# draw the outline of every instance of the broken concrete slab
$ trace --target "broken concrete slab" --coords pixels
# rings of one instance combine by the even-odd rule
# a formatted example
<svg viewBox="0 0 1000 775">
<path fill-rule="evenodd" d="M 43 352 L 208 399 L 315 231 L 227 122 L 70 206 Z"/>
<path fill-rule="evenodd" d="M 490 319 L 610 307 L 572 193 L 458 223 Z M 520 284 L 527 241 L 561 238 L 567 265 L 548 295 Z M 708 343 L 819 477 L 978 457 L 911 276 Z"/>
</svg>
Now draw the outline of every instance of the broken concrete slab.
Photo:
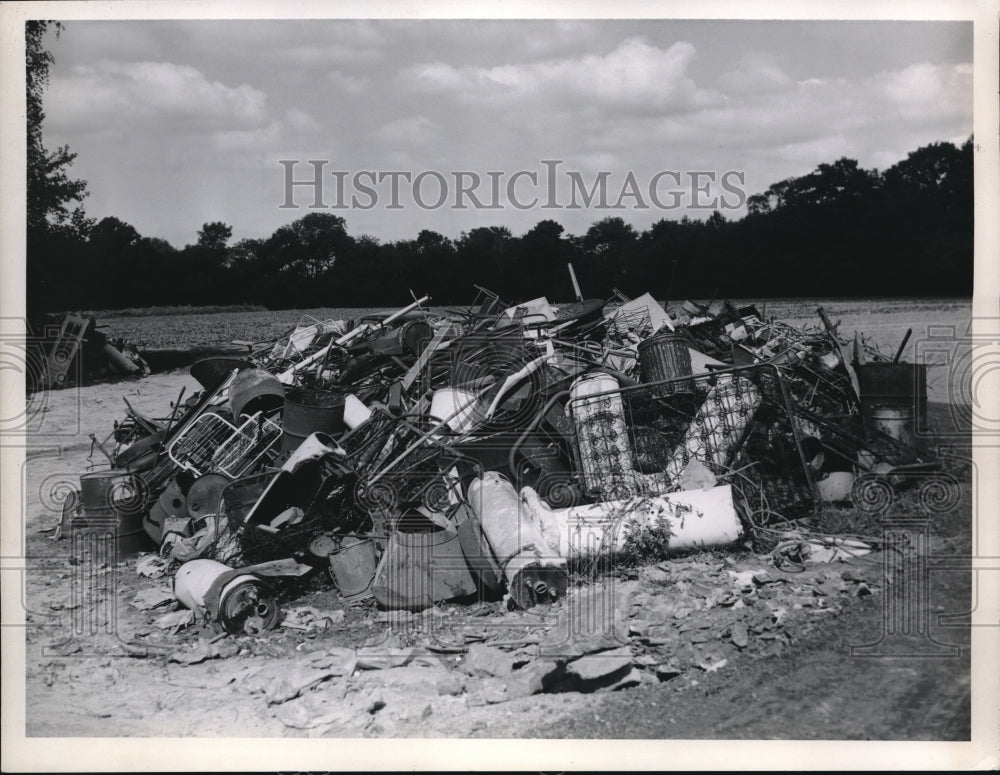
<svg viewBox="0 0 1000 775">
<path fill-rule="evenodd" d="M 568 595 L 562 606 L 556 624 L 539 645 L 541 656 L 571 658 L 594 652 L 618 647 L 627 644 L 629 634 L 627 619 L 631 611 L 631 598 L 637 588 L 637 582 L 627 582 L 613 581 Z"/>
<path fill-rule="evenodd" d="M 586 681 L 595 680 L 615 673 L 632 664 L 633 658 L 631 650 L 627 647 L 621 647 L 616 649 L 585 655 L 566 664 L 566 672 Z"/>
<path fill-rule="evenodd" d="M 514 661 L 513 656 L 497 648 L 482 644 L 473 644 L 469 648 L 459 668 L 463 672 L 473 677 L 488 676 L 502 677 L 508 675 L 513 671 Z"/>
<path fill-rule="evenodd" d="M 172 603 L 175 599 L 173 591 L 166 587 L 151 587 L 139 591 L 131 602 L 132 606 L 142 611 L 151 610 Z"/>
</svg>

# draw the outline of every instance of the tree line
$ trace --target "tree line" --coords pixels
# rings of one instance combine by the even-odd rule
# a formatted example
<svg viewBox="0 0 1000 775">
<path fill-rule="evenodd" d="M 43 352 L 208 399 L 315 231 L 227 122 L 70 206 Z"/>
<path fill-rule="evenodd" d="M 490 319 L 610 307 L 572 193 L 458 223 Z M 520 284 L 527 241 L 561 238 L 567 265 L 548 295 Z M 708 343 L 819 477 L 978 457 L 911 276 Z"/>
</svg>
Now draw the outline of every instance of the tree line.
<svg viewBox="0 0 1000 775">
<path fill-rule="evenodd" d="M 429 293 L 437 304 L 465 304 L 474 298 L 478 284 L 513 302 L 545 294 L 552 301 L 572 300 L 573 291 L 565 265 L 572 262 L 586 297 L 608 297 L 615 287 L 632 296 L 648 291 L 658 298 L 766 298 L 783 297 L 966 296 L 973 292 L 973 138 L 958 146 L 944 141 L 923 146 L 885 171 L 867 170 L 848 157 L 820 166 L 808 174 L 781 181 L 747 200 L 747 215 L 730 221 L 717 211 L 703 221 L 663 219 L 640 231 L 616 216 L 597 221 L 582 235 L 567 234 L 558 222 L 546 218 L 519 236 L 502 226 L 474 228 L 454 239 L 426 229 L 412 239 L 384 242 L 367 235 L 352 236 L 344 218 L 328 213 L 310 213 L 262 238 L 232 241 L 232 226 L 217 221 L 203 224 L 194 243 L 178 249 L 161 239 L 146 237 L 118 218 L 88 219 L 82 206 L 87 184 L 68 176 L 74 155 L 65 147 L 50 152 L 42 145 L 42 96 L 52 58 L 40 45 L 45 22 L 28 22 L 28 170 L 27 297 L 29 312 L 181 304 L 259 304 L 270 308 L 400 305 L 411 300 L 410 292 Z"/>
</svg>

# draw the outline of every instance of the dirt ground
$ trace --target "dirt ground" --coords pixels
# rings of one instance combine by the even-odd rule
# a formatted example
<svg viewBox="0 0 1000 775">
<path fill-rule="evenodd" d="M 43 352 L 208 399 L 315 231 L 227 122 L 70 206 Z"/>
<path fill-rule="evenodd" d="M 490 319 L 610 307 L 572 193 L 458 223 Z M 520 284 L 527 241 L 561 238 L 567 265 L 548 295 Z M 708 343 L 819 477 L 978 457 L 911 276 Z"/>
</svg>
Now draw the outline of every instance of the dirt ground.
<svg viewBox="0 0 1000 775">
<path fill-rule="evenodd" d="M 550 607 L 510 613 L 496 603 L 442 606 L 414 615 L 345 607 L 327 579 L 307 579 L 285 606 L 286 615 L 303 617 L 262 635 L 221 638 L 202 625 L 169 628 L 173 605 L 145 610 L 171 579 L 137 576 L 137 557 L 102 557 L 98 546 L 53 538 L 62 498 L 92 462 L 103 467 L 103 454 L 91 448 L 90 432 L 103 440 L 113 419 L 124 415 L 123 394 L 138 411 L 160 417 L 184 385 L 189 393 L 198 387 L 186 373 L 176 372 L 125 382 L 52 392 L 33 401 L 28 423 L 34 423 L 25 471 L 26 732 L 29 737 L 183 736 L 188 737 L 502 737 L 967 740 L 970 734 L 969 625 L 962 615 L 971 609 L 970 573 L 943 569 L 951 558 L 970 553 L 970 482 L 962 481 L 959 506 L 927 526 L 927 550 L 901 572 L 898 554 L 878 552 L 848 561 L 809 565 L 799 574 L 775 567 L 770 556 L 745 547 L 688 556 L 574 587 L 567 599 Z M 896 618 L 902 588 L 918 589 L 901 625 Z M 603 611 L 597 623 L 574 629 L 573 611 Z"/>
</svg>

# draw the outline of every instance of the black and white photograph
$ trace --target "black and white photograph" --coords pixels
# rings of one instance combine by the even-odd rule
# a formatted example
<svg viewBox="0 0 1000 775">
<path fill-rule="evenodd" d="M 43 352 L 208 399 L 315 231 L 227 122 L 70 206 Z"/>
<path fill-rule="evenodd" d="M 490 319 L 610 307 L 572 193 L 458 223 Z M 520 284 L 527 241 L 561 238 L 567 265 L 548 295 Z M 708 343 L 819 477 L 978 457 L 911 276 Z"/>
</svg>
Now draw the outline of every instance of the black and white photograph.
<svg viewBox="0 0 1000 775">
<path fill-rule="evenodd" d="M 997 768 L 1000 324 L 996 0 L 945 4 L 819 3 L 808 6 L 628 4 L 616 15 L 598 5 L 292 4 L 5 3 L 3 13 L 3 306 L 0 323 L 4 667 L 5 771 L 216 769 L 781 768 Z"/>
</svg>

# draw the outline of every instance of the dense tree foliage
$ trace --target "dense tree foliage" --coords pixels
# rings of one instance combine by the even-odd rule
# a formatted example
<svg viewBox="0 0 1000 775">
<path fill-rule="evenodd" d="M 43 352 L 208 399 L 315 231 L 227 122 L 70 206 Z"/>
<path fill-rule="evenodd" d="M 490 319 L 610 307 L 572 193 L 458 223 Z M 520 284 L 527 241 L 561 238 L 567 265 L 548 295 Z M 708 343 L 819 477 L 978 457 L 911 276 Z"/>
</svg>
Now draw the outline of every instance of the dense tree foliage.
<svg viewBox="0 0 1000 775">
<path fill-rule="evenodd" d="M 313 211 L 262 239 L 243 239 L 231 244 L 232 226 L 219 222 L 204 223 L 195 242 L 178 251 L 162 239 L 144 237 L 132 226 L 112 216 L 93 224 L 78 205 L 86 194 L 86 184 L 67 175 L 74 156 L 66 147 L 48 153 L 42 143 L 42 95 L 52 57 L 40 47 L 46 22 L 27 23 L 28 118 L 28 303 L 32 311 L 176 304 L 253 303 L 273 307 L 400 305 L 413 300 L 409 292 L 428 293 L 440 304 L 467 304 L 475 295 L 475 285 L 486 286 L 512 302 L 545 294 L 553 302 L 573 299 L 566 263 L 573 263 L 585 297 L 607 297 L 615 287 L 633 296 L 648 291 L 660 298 L 708 297 L 753 298 L 832 296 L 971 295 L 973 266 L 973 139 L 958 147 L 945 141 L 922 147 L 884 172 L 863 169 L 855 160 L 842 158 L 802 176 L 781 181 L 747 200 L 748 215 L 731 221 L 717 211 L 704 221 L 662 219 L 640 232 L 620 217 L 605 217 L 581 235 L 568 235 L 560 224 L 546 218 L 518 237 L 502 226 L 476 227 L 454 240 L 426 229 L 413 239 L 382 243 L 370 236 L 352 236 L 343 217 Z"/>
<path fill-rule="evenodd" d="M 43 143 L 43 98 L 53 57 L 42 45 L 42 40 L 51 22 L 31 20 L 25 23 L 26 63 L 26 143 L 27 147 L 26 194 L 27 299 L 29 311 L 64 306 L 72 302 L 73 294 L 67 292 L 66 285 L 74 283 L 81 269 L 75 255 L 80 244 L 86 240 L 92 222 L 87 219 L 81 203 L 87 194 L 86 181 L 70 178 L 68 169 L 76 155 L 65 145 L 50 152 Z M 57 34 L 62 30 L 61 25 L 53 23 Z"/>
</svg>

